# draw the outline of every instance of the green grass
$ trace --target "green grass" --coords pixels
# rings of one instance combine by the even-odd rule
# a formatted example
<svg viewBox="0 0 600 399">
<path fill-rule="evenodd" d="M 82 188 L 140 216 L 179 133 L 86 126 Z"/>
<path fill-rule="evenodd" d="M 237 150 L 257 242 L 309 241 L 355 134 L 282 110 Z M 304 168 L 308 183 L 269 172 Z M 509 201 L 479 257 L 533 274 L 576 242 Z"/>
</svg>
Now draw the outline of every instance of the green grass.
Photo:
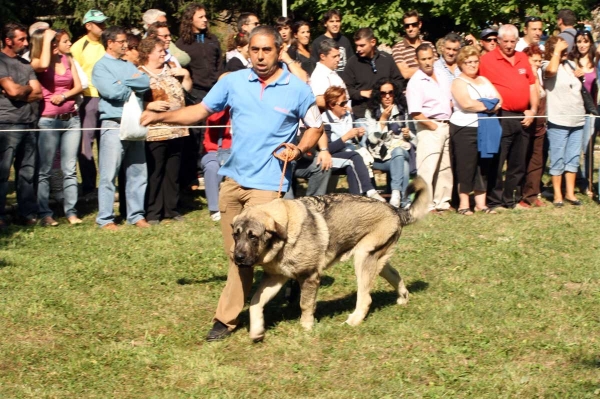
<svg viewBox="0 0 600 399">
<path fill-rule="evenodd" d="M 298 304 L 288 305 L 280 295 L 266 308 L 267 334 L 264 343 L 254 344 L 249 340 L 247 310 L 242 315 L 242 326 L 229 340 L 208 344 L 203 341 L 225 280 L 227 267 L 218 226 L 210 221 L 207 209 L 188 212 L 185 223 L 162 224 L 146 231 L 127 226 L 115 233 L 100 231 L 94 226 L 94 213 L 85 216 L 83 226 L 68 226 L 64 217 L 59 228 L 11 228 L 10 235 L 0 237 L 0 398 L 171 398 L 178 397 L 253 398 L 258 397 L 301 398 L 473 398 L 596 397 L 600 392 L 600 275 L 599 206 L 585 198 L 583 207 L 547 208 L 468 217 L 453 214 L 435 215 L 405 229 L 392 262 L 405 278 L 412 296 L 407 307 L 398 307 L 389 286 L 380 278 L 375 286 L 371 311 L 364 323 L 355 329 L 343 324 L 355 301 L 356 284 L 351 263 L 340 264 L 329 270 L 319 293 L 316 328 L 309 333 L 300 328 Z"/>
</svg>

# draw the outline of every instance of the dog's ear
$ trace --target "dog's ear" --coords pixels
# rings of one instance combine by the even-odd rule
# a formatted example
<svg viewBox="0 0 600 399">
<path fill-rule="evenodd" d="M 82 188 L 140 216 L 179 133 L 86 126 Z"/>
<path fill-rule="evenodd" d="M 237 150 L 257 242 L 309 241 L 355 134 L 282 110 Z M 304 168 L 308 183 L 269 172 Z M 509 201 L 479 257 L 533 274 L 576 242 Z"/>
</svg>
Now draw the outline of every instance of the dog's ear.
<svg viewBox="0 0 600 399">
<path fill-rule="evenodd" d="M 282 240 L 286 240 L 287 238 L 287 228 L 282 225 L 274 221 L 274 230 L 269 231 L 278 237 Z"/>
</svg>

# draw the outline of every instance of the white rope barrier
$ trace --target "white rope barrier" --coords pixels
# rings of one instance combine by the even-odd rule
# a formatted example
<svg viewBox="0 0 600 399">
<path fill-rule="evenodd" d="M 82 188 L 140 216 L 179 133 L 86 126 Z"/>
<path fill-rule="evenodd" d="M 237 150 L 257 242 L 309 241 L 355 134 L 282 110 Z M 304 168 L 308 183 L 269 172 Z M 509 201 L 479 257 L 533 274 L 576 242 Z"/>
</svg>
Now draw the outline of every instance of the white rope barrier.
<svg viewBox="0 0 600 399">
<path fill-rule="evenodd" d="M 101 128 L 64 128 L 50 129 L 46 128 L 42 129 L 38 128 L 26 129 L 2 129 L 0 124 L 0 132 L 14 132 L 31 131 L 35 132 L 50 131 L 72 131 L 81 130 L 92 131 L 115 130 L 119 130 L 119 127 L 105 128 L 99 127 Z M 166 125 L 148 127 L 149 130 L 158 129 L 170 129 L 193 128 L 199 129 L 214 128 L 220 128 L 231 127 L 231 125 L 198 125 L 188 126 Z M 411 122 L 416 123 L 423 123 L 431 121 L 448 121 L 451 119 L 440 119 L 419 120 L 411 119 L 396 120 L 383 122 L 377 121 L 375 123 L 384 123 L 388 124 L 397 123 L 407 123 Z M 485 119 L 523 119 L 524 117 L 520 115 L 515 116 L 490 116 Z M 590 115 L 559 115 L 562 117 L 589 117 L 593 119 L 597 118 L 600 116 Z M 363 125 L 367 123 L 367 121 L 353 121 L 352 125 Z M 323 122 L 323 125 L 335 125 L 339 123 Z M 548 116 L 539 116 L 531 116 L 531 118 L 548 118 Z"/>
</svg>

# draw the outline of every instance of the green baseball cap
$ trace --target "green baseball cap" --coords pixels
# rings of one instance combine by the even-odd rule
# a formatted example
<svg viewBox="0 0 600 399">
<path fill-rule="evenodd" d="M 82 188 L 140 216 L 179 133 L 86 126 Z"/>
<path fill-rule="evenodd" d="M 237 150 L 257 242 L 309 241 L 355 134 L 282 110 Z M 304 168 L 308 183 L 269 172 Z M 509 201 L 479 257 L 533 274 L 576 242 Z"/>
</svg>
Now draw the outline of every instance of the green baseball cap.
<svg viewBox="0 0 600 399">
<path fill-rule="evenodd" d="M 83 24 L 90 22 L 102 23 L 106 21 L 107 17 L 101 11 L 93 9 L 90 9 L 85 15 L 83 19 Z"/>
</svg>

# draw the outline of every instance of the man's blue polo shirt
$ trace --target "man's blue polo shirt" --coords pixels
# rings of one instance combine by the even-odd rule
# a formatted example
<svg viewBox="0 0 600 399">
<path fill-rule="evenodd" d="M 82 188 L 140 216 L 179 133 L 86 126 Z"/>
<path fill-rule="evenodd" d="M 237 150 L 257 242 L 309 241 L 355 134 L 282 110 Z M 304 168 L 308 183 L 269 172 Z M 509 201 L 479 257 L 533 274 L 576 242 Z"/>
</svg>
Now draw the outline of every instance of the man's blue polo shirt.
<svg viewBox="0 0 600 399">
<path fill-rule="evenodd" d="M 271 154 L 283 142 L 293 142 L 298 129 L 300 118 L 304 117 L 311 106 L 316 102 L 309 85 L 292 75 L 284 66 L 282 75 L 276 81 L 264 86 L 252 69 L 246 69 L 231 73 L 218 81 L 203 100 L 204 106 L 211 112 L 221 111 L 227 106 L 231 106 L 232 140 L 231 155 L 226 163 L 219 170 L 220 175 L 232 178 L 243 187 L 272 191 L 278 191 L 283 164 Z M 287 167 L 286 181 L 282 190 L 287 191 L 291 177 L 291 168 Z"/>
</svg>

